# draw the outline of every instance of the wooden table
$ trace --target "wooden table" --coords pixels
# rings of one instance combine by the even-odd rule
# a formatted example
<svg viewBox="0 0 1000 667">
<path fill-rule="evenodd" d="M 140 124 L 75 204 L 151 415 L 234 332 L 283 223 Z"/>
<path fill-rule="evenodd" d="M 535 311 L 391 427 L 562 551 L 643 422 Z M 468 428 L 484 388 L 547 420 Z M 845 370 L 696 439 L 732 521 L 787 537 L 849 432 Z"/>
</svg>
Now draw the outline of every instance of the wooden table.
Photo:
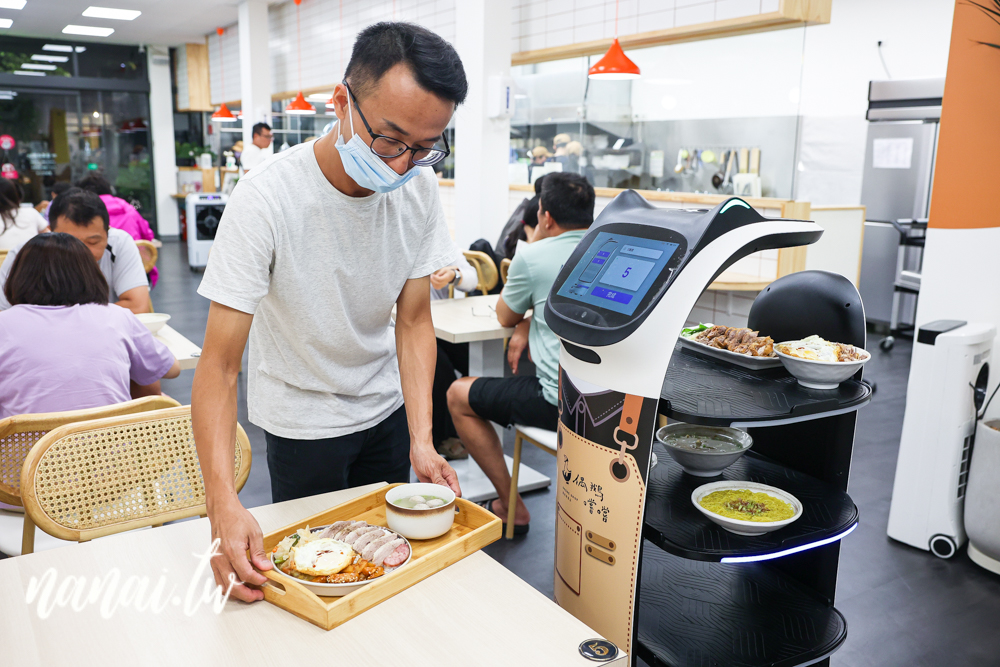
<svg viewBox="0 0 1000 667">
<path fill-rule="evenodd" d="M 485 295 L 431 301 L 431 311 L 436 337 L 450 343 L 469 343 L 469 375 L 473 377 L 503 377 L 505 373 L 504 355 L 504 340 L 513 334 L 514 328 L 501 326 L 496 317 L 495 310 L 499 295 Z M 474 461 L 470 458 L 451 462 L 459 477 L 464 497 L 476 502 L 496 497 L 496 492 L 492 484 Z M 521 463 L 518 488 L 521 493 L 548 487 L 551 483 L 551 478 Z M 508 446 L 513 446 L 513 432 L 498 426 L 497 430 L 502 442 Z M 505 455 L 508 469 L 512 468 L 513 460 Z M 525 317 L 532 315 L 530 309 Z"/>
<path fill-rule="evenodd" d="M 268 665 L 274 667 L 335 664 L 447 667 L 518 665 L 585 666 L 594 664 L 578 655 L 579 644 L 599 635 L 483 553 L 477 552 L 329 632 L 324 631 L 265 601 L 248 605 L 232 599 L 217 616 L 207 604 L 188 617 L 182 604 L 169 604 L 159 613 L 119 607 L 108 621 L 101 617 L 100 603 L 77 610 L 56 607 L 47 619 L 38 618 L 38 605 L 25 602 L 31 580 L 53 568 L 60 582 L 71 576 L 84 578 L 88 585 L 117 567 L 122 585 L 130 577 L 148 578 L 151 591 L 162 575 L 169 600 L 183 598 L 192 583 L 200 590 L 211 578 L 210 570 L 197 575 L 198 555 L 207 551 L 210 529 L 207 518 L 99 539 L 92 542 L 0 561 L 0 647 L 5 665 L 63 665 L 108 667 L 142 665 Z M 382 485 L 378 484 L 252 509 L 265 533 Z M 621 667 L 627 662 L 623 657 L 611 664 Z"/>
<path fill-rule="evenodd" d="M 194 369 L 197 365 L 201 352 L 201 348 L 196 345 L 181 334 L 168 325 L 164 325 L 154 336 L 168 348 L 177 360 L 182 370 L 190 369 Z"/>
</svg>

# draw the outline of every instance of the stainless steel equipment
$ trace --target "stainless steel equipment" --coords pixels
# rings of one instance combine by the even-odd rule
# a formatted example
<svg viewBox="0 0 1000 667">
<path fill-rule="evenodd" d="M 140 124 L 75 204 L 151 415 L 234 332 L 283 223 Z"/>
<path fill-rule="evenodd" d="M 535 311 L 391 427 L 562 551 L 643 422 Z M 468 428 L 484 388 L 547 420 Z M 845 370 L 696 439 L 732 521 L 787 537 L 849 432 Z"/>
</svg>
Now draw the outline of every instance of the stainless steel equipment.
<svg viewBox="0 0 1000 667">
<path fill-rule="evenodd" d="M 870 83 L 867 117 L 869 121 L 861 201 L 866 208 L 866 229 L 859 289 L 866 306 L 867 320 L 887 324 L 898 333 L 901 324 L 913 324 L 923 248 L 909 243 L 910 232 L 901 233 L 897 224 L 902 221 L 924 220 L 928 217 L 944 82 L 942 78 L 898 81 L 874 81 Z"/>
</svg>

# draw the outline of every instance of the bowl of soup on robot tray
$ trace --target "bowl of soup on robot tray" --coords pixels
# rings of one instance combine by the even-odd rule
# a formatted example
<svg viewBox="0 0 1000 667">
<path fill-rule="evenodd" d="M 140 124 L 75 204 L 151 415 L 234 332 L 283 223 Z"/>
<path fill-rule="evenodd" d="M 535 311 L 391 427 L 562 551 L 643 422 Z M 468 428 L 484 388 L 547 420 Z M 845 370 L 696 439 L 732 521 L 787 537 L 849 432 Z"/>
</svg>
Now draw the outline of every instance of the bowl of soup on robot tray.
<svg viewBox="0 0 1000 667">
<path fill-rule="evenodd" d="M 851 378 L 872 357 L 867 351 L 851 345 L 826 341 L 816 334 L 801 340 L 774 344 L 774 350 L 789 373 L 797 378 L 799 384 L 807 388 L 825 390 L 837 389 L 839 384 Z"/>
<path fill-rule="evenodd" d="M 716 477 L 741 457 L 752 445 L 752 437 L 747 433 L 739 429 L 726 427 L 710 427 L 679 423 L 675 423 L 661 428 L 657 432 L 657 438 L 664 446 L 669 454 L 682 468 L 688 474 L 700 477 Z"/>
<path fill-rule="evenodd" d="M 717 481 L 703 485 L 694 490 L 691 496 L 692 504 L 709 519 L 726 530 L 738 535 L 757 536 L 779 529 L 792 523 L 802 515 L 804 505 L 794 496 L 776 487 L 748 481 Z"/>
<path fill-rule="evenodd" d="M 445 486 L 428 483 L 412 483 L 398 486 L 388 490 L 385 497 L 386 505 L 386 517 L 389 528 L 409 539 L 430 539 L 438 537 L 448 532 L 454 523 L 456 496 L 452 490 Z"/>
</svg>

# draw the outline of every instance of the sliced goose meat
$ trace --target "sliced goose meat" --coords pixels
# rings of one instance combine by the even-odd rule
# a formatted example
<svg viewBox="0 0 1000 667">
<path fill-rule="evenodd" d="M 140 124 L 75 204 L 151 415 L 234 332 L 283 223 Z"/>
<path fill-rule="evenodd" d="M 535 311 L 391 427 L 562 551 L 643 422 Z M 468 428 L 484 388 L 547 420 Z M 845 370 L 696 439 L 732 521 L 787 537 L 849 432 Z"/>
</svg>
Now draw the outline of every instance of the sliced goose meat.
<svg viewBox="0 0 1000 667">
<path fill-rule="evenodd" d="M 376 565 L 381 566 L 385 558 L 394 552 L 396 548 L 405 543 L 403 539 L 397 537 L 379 547 L 375 552 L 371 561 Z"/>
<path fill-rule="evenodd" d="M 332 538 L 333 535 L 343 528 L 349 525 L 352 521 L 339 521 L 332 524 L 325 529 L 319 536 L 321 538 Z"/>
<path fill-rule="evenodd" d="M 361 526 L 365 522 L 357 521 L 351 521 L 349 524 L 343 527 L 333 535 L 334 539 L 341 541 L 349 534 L 355 529 Z"/>
<path fill-rule="evenodd" d="M 348 544 L 353 546 L 358 539 L 365 534 L 374 530 L 378 530 L 379 529 L 366 523 L 362 525 L 354 527 L 354 530 L 345 537 L 343 541 Z"/>
<path fill-rule="evenodd" d="M 352 546 L 356 552 L 361 553 L 372 541 L 386 535 L 386 531 L 379 527 L 374 527 L 375 529 L 360 536 L 356 542 Z"/>
<path fill-rule="evenodd" d="M 395 534 L 387 531 L 385 535 L 369 542 L 365 547 L 361 553 L 364 560 L 373 561 L 374 555 L 379 548 L 397 538 Z"/>
</svg>

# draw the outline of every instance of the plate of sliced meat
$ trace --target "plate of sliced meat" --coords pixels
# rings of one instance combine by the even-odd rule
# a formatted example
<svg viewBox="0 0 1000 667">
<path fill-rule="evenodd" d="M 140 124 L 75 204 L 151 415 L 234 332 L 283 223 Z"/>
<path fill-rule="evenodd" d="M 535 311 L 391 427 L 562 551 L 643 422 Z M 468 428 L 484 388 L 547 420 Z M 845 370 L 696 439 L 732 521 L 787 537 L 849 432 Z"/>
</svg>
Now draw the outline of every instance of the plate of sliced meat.
<svg viewBox="0 0 1000 667">
<path fill-rule="evenodd" d="M 720 325 L 701 325 L 690 329 L 685 329 L 679 339 L 683 346 L 696 352 L 752 370 L 769 368 L 781 366 L 781 361 L 774 352 L 774 342 L 770 337 L 760 336 L 759 332 L 746 328 L 727 327 Z"/>
<path fill-rule="evenodd" d="M 372 525 L 362 521 L 339 521 L 330 525 L 312 528 L 306 526 L 287 536 L 272 550 L 271 558 L 276 570 L 286 577 L 292 578 L 312 592 L 322 597 L 340 597 L 348 594 L 406 565 L 412 556 L 412 547 L 407 539 L 383 526 Z"/>
</svg>

